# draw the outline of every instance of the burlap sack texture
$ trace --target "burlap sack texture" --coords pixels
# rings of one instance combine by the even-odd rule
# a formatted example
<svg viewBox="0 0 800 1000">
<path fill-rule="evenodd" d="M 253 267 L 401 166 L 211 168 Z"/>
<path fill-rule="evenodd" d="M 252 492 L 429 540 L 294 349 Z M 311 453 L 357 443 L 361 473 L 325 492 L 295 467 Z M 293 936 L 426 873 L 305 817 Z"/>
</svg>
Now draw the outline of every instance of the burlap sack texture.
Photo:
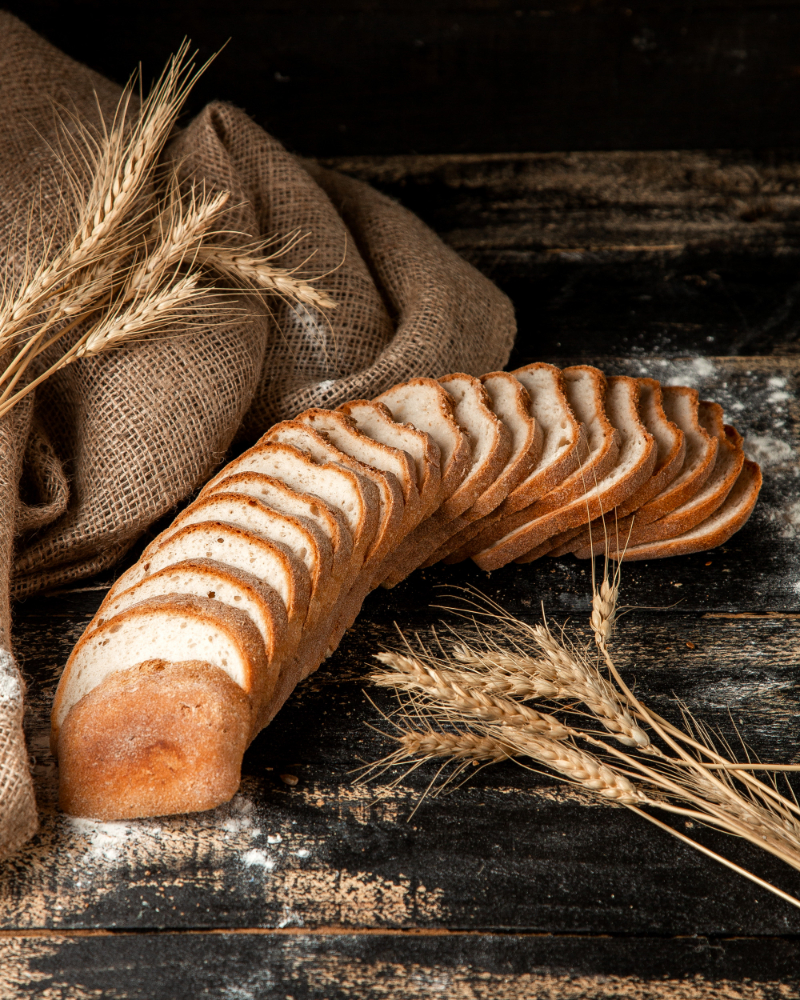
<svg viewBox="0 0 800 1000">
<path fill-rule="evenodd" d="M 252 305 L 237 323 L 220 327 L 192 325 L 191 331 L 136 344 L 73 364 L 50 378 L 0 423 L 0 855 L 12 852 L 36 830 L 36 811 L 22 732 L 22 683 L 11 654 L 9 600 L 87 576 L 115 564 L 146 528 L 206 480 L 232 447 L 245 447 L 274 423 L 311 406 L 333 407 L 348 399 L 372 396 L 408 377 L 460 370 L 477 374 L 506 364 L 516 327 L 510 301 L 408 211 L 362 183 L 297 159 L 235 107 L 214 103 L 173 138 L 167 152 L 185 177 L 204 182 L 207 189 L 233 192 L 223 225 L 252 239 L 301 229 L 311 235 L 283 262 L 291 266 L 316 249 L 310 268 L 339 306 L 323 316 L 306 307 L 277 303 L 271 315 Z M 6 273 L 19 278 L 27 253 L 36 260 L 41 242 L 66 225 L 58 209 L 60 171 L 54 152 L 65 122 L 58 105 L 90 124 L 112 117 L 121 89 L 56 50 L 14 17 L 0 11 L 0 240 Z M 19 209 L 36 198 L 41 230 L 26 239 Z"/>
</svg>

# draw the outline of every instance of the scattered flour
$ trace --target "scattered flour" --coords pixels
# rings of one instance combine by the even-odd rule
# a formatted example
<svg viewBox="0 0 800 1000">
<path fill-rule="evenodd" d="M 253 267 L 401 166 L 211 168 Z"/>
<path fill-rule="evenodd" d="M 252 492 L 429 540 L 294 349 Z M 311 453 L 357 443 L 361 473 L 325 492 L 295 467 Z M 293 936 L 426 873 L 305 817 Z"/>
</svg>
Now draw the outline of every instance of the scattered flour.
<svg viewBox="0 0 800 1000">
<path fill-rule="evenodd" d="M 19 674 L 13 657 L 10 652 L 0 649 L 0 705 L 15 706 L 19 707 L 22 702 L 22 692 Z"/>
<path fill-rule="evenodd" d="M 85 862 L 116 861 L 123 856 L 127 844 L 131 841 L 147 838 L 158 838 L 162 831 L 159 826 L 134 821 L 128 822 L 103 822 L 80 818 L 70 817 L 69 822 L 74 832 L 89 838 L 90 847 L 84 858 Z"/>
<path fill-rule="evenodd" d="M 310 857 L 311 852 L 306 849 L 301 849 L 295 852 L 297 857 L 304 859 Z"/>
<path fill-rule="evenodd" d="M 747 457 L 757 462 L 764 468 L 784 464 L 799 456 L 788 442 L 769 435 L 757 435 L 751 434 L 745 438 L 745 450 Z"/>
<path fill-rule="evenodd" d="M 264 851 L 258 850 L 250 850 L 241 856 L 242 860 L 246 867 L 260 867 L 271 872 L 275 867 L 275 862 L 272 858 L 268 857 Z"/>
<path fill-rule="evenodd" d="M 283 910 L 283 915 L 281 919 L 277 924 L 277 928 L 284 928 L 290 926 L 304 926 L 304 922 L 299 913 L 298 913 L 287 904 L 285 904 Z"/>
</svg>

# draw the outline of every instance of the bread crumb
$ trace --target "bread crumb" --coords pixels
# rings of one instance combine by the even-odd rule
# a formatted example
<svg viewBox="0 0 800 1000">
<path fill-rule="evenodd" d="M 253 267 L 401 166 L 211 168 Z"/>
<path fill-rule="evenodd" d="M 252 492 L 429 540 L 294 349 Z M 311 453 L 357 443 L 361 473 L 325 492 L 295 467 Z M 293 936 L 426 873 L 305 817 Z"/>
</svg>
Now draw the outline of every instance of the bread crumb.
<svg viewBox="0 0 800 1000">
<path fill-rule="evenodd" d="M 293 787 L 297 785 L 299 781 L 298 777 L 292 774 L 281 774 L 280 777 L 281 781 L 290 786 Z"/>
</svg>

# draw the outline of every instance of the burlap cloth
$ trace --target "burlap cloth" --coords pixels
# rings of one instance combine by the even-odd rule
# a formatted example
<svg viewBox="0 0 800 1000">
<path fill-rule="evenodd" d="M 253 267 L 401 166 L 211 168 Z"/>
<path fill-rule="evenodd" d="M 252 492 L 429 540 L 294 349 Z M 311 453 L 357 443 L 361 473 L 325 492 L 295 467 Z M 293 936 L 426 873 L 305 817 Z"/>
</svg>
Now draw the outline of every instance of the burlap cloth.
<svg viewBox="0 0 800 1000">
<path fill-rule="evenodd" d="M 9 600 L 87 576 L 116 563 L 147 527 L 204 481 L 232 448 L 246 446 L 275 422 L 312 406 L 333 407 L 350 398 L 369 397 L 408 377 L 459 371 L 479 373 L 504 366 L 516 332 L 512 306 L 494 285 L 461 259 L 411 213 L 365 184 L 297 159 L 236 108 L 215 102 L 172 139 L 166 153 L 186 176 L 232 193 L 224 225 L 255 238 L 302 229 L 311 236 L 283 262 L 291 266 L 316 248 L 311 267 L 339 306 L 324 316 L 309 308 L 277 302 L 271 316 L 253 304 L 235 325 L 199 326 L 79 361 L 53 376 L 0 421 L 0 856 L 16 849 L 36 830 L 36 808 L 22 732 L 22 680 L 11 656 Z M 27 254 L 35 263 L 45 242 L 68 227 L 59 198 L 63 175 L 56 152 L 75 117 L 91 125 L 112 117 L 121 89 L 65 56 L 9 14 L 0 12 L 0 241 L 6 278 L 20 279 Z"/>
</svg>

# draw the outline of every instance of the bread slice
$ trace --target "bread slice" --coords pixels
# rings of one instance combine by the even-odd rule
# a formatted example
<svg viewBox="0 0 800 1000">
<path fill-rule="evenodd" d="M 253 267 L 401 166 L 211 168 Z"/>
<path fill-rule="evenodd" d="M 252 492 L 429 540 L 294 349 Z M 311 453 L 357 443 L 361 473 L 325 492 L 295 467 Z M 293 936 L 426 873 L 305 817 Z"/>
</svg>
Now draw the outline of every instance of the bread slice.
<svg viewBox="0 0 800 1000">
<path fill-rule="evenodd" d="M 305 566 L 281 543 L 264 539 L 242 529 L 220 522 L 204 522 L 185 526 L 158 545 L 149 557 L 138 562 L 114 584 L 110 592 L 114 597 L 146 577 L 184 560 L 207 559 L 250 573 L 273 588 L 283 603 L 287 616 L 286 649 L 296 650 L 308 613 L 310 598 L 310 580 Z M 161 658 L 173 659 L 161 653 Z"/>
<path fill-rule="evenodd" d="M 471 464 L 460 485 L 447 501 L 412 533 L 392 554 L 390 571 L 383 581 L 385 586 L 394 586 L 427 559 L 447 538 L 456 533 L 469 516 L 468 511 L 495 481 L 505 465 L 511 452 L 511 434 L 491 409 L 491 399 L 479 380 L 462 373 L 446 376 L 439 380 L 454 402 L 454 415 L 457 423 L 469 440 L 471 452 Z"/>
<path fill-rule="evenodd" d="M 440 491 L 438 508 L 449 516 L 455 516 L 464 509 L 458 500 L 451 504 L 451 498 L 456 494 L 470 466 L 471 452 L 469 441 L 456 422 L 454 402 L 449 394 L 437 381 L 427 378 L 416 378 L 395 386 L 380 395 L 375 402 L 385 405 L 396 422 L 409 424 L 417 430 L 429 435 L 439 448 L 440 456 Z"/>
<path fill-rule="evenodd" d="M 269 696 L 277 678 L 277 668 L 268 661 L 260 633 L 248 616 L 213 599 L 171 594 L 146 600 L 123 612 L 82 637 L 72 651 L 59 683 L 52 710 L 52 747 L 57 748 L 59 731 L 71 709 L 111 673 L 128 669 L 149 660 L 184 661 L 188 658 L 195 658 L 223 670 L 249 698 L 253 712 Z"/>
<path fill-rule="evenodd" d="M 686 532 L 660 540 L 628 547 L 624 554 L 625 561 L 630 561 L 677 556 L 708 550 L 723 544 L 746 523 L 756 503 L 762 483 L 761 468 L 753 461 L 745 460 L 734 485 L 721 505 L 706 519 Z M 612 554 L 612 558 L 617 558 L 616 554 Z"/>
<path fill-rule="evenodd" d="M 703 403 L 700 408 L 700 420 L 719 442 L 714 470 L 700 491 L 685 503 L 660 519 L 641 526 L 637 524 L 635 515 L 621 521 L 609 531 L 608 554 L 615 558 L 628 546 L 657 542 L 690 531 L 709 517 L 724 501 L 737 479 L 744 463 L 742 440 L 734 428 L 725 426 L 722 422 L 722 411 L 718 404 Z M 574 550 L 577 558 L 591 558 L 593 546 L 585 545 Z"/>
<path fill-rule="evenodd" d="M 550 492 L 579 466 L 581 447 L 586 447 L 580 423 L 567 400 L 565 379 L 559 369 L 546 363 L 535 363 L 516 370 L 512 373 L 528 392 L 531 400 L 531 412 L 543 433 L 543 444 L 540 459 L 526 478 L 512 491 L 495 512 L 499 518 L 529 506 Z"/>
<path fill-rule="evenodd" d="M 439 505 L 442 499 L 441 468 L 441 454 L 438 446 L 429 435 L 409 425 L 395 422 L 388 408 L 382 403 L 364 400 L 356 400 L 342 405 L 339 410 L 354 422 L 359 431 L 379 443 L 406 453 L 412 461 L 416 476 L 416 483 L 421 505 L 421 519 L 430 515 Z"/>
<path fill-rule="evenodd" d="M 365 492 L 368 488 L 377 496 L 378 524 L 372 544 L 366 553 L 365 560 L 378 561 L 390 551 L 404 518 L 404 502 L 401 488 L 395 476 L 389 472 L 382 472 L 355 459 L 343 452 L 310 427 L 299 421 L 281 421 L 273 427 L 259 440 L 264 444 L 282 444 L 295 447 L 306 453 L 317 464 L 336 464 L 348 469 L 361 479 Z"/>
<path fill-rule="evenodd" d="M 212 521 L 228 524 L 267 540 L 277 542 L 293 554 L 305 567 L 308 573 L 311 591 L 306 627 L 312 627 L 319 619 L 323 605 L 329 601 L 333 564 L 333 553 L 328 539 L 311 521 L 272 510 L 259 500 L 245 494 L 216 492 L 209 496 L 201 497 L 180 514 L 166 530 L 143 553 L 142 560 L 146 560 L 174 534 L 189 525 Z"/>
<path fill-rule="evenodd" d="M 139 583 L 116 595 L 108 595 L 87 628 L 87 635 L 123 611 L 153 597 L 175 594 L 185 594 L 212 599 L 248 615 L 259 631 L 269 663 L 277 662 L 283 654 L 288 622 L 284 604 L 274 590 L 255 576 L 209 559 L 183 560 L 142 579 Z"/>
<path fill-rule="evenodd" d="M 463 546 L 474 534 L 473 525 L 492 513 L 529 474 L 541 457 L 543 438 L 542 428 L 532 415 L 530 396 L 522 384 L 509 372 L 493 372 L 480 377 L 490 399 L 491 408 L 507 429 L 511 438 L 511 450 L 505 466 L 496 478 L 462 517 L 463 521 L 458 529 L 422 566 L 428 566 L 445 559 Z"/>
<path fill-rule="evenodd" d="M 173 814 L 210 809 L 230 800 L 239 788 L 242 757 L 251 737 L 252 717 L 250 698 L 224 669 L 202 661 L 167 662 L 158 658 L 109 673 L 71 708 L 61 725 L 55 749 L 59 762 L 59 805 L 68 814 L 104 821 Z"/>
<path fill-rule="evenodd" d="M 219 480 L 211 489 L 207 495 L 222 493 L 238 493 L 254 497 L 271 509 L 313 523 L 327 538 L 332 552 L 333 562 L 333 576 L 339 580 L 350 570 L 353 556 L 353 540 L 346 520 L 341 511 L 316 496 L 294 490 L 274 477 L 252 472 L 242 472 Z"/>
<path fill-rule="evenodd" d="M 700 419 L 700 401 L 697 391 L 688 387 L 662 387 L 662 403 L 666 418 L 683 432 L 685 445 L 683 463 L 678 473 L 663 490 L 634 511 L 637 526 L 641 527 L 664 516 L 689 500 L 700 490 L 708 479 L 715 465 L 720 438 L 703 426 Z M 604 547 L 607 534 L 612 530 L 621 538 L 626 538 L 633 522 L 613 512 L 602 521 L 598 521 L 564 539 L 548 553 L 555 557 L 583 548 L 591 543 Z"/>
<path fill-rule="evenodd" d="M 640 489 L 617 508 L 617 517 L 624 517 L 633 512 L 637 511 L 649 501 L 660 494 L 677 476 L 682 469 L 686 453 L 686 436 L 679 426 L 667 417 L 663 404 L 663 391 L 658 381 L 647 378 L 639 378 L 640 398 L 640 413 L 644 424 L 655 440 L 657 452 L 656 463 L 651 477 Z"/>
<path fill-rule="evenodd" d="M 625 376 L 616 376 L 609 379 L 606 397 L 606 412 L 612 426 L 620 433 L 620 443 L 617 462 L 607 474 L 581 496 L 566 504 L 560 509 L 529 520 L 525 510 L 512 515 L 505 522 L 507 530 L 503 537 L 473 556 L 474 561 L 483 569 L 496 569 L 512 560 L 522 560 L 551 536 L 586 522 L 619 504 L 641 486 L 650 476 L 656 460 L 656 450 L 653 438 L 645 428 L 639 415 L 639 388 L 636 380 Z"/>
<path fill-rule="evenodd" d="M 205 495 L 215 490 L 221 481 L 233 475 L 250 472 L 266 475 L 278 480 L 293 490 L 315 496 L 342 514 L 347 523 L 353 543 L 353 551 L 351 572 L 358 572 L 368 551 L 373 543 L 378 526 L 378 494 L 374 486 L 365 478 L 335 463 L 317 464 L 306 454 L 293 446 L 275 444 L 271 445 L 256 445 L 231 462 L 205 486 L 200 495 Z"/>
<path fill-rule="evenodd" d="M 399 530 L 400 535 L 404 536 L 416 526 L 423 517 L 422 505 L 417 485 L 417 479 L 413 461 L 406 452 L 373 439 L 359 430 L 354 420 L 342 412 L 318 409 L 307 410 L 297 416 L 297 421 L 307 424 L 340 451 L 362 464 L 382 472 L 391 474 L 399 484 L 403 495 L 404 509 L 404 518 Z"/>
</svg>

